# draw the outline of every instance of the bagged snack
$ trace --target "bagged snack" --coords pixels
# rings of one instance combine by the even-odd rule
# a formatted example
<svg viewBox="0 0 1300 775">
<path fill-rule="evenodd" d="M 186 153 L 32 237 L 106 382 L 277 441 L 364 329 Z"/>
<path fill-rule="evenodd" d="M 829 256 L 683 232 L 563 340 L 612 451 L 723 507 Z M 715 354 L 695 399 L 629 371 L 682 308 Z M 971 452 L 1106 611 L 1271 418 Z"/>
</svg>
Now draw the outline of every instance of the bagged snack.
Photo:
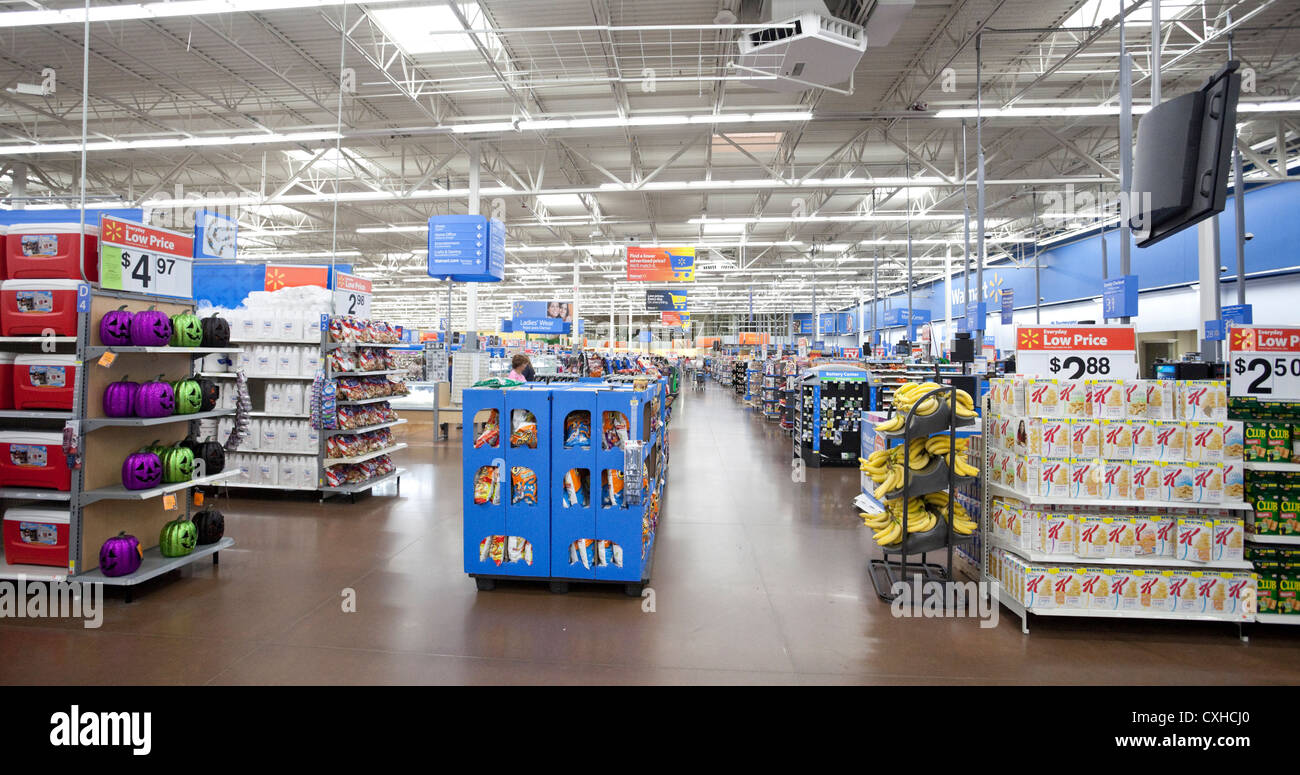
<svg viewBox="0 0 1300 775">
<path fill-rule="evenodd" d="M 591 430 L 590 414 L 586 412 L 573 412 L 566 418 L 564 431 L 565 435 L 564 445 L 566 448 L 585 447 L 590 446 Z"/>
<path fill-rule="evenodd" d="M 623 449 L 628 437 L 628 420 L 621 412 L 606 411 L 603 417 L 603 436 L 605 449 Z"/>
<path fill-rule="evenodd" d="M 512 492 L 511 504 L 523 503 L 535 506 L 538 502 L 538 480 L 536 475 L 530 468 L 516 466 L 511 468 Z"/>
<path fill-rule="evenodd" d="M 492 537 L 489 554 L 492 561 L 499 567 L 505 560 L 505 552 L 506 536 L 496 535 Z"/>
<path fill-rule="evenodd" d="M 499 412 L 495 409 L 489 410 L 489 416 L 477 438 L 475 440 L 474 445 L 476 449 L 484 446 L 497 447 L 499 436 Z"/>
<path fill-rule="evenodd" d="M 607 469 L 602 484 L 602 506 L 606 508 L 623 508 L 623 490 L 624 482 L 622 473 L 614 469 Z"/>
<path fill-rule="evenodd" d="M 482 466 L 476 474 L 474 482 L 474 503 L 479 505 L 498 504 L 499 500 L 497 469 L 495 466 Z"/>
<path fill-rule="evenodd" d="M 492 538 L 492 536 L 487 536 L 480 542 L 479 549 L 479 561 L 482 562 L 486 561 L 489 555 Z"/>
<path fill-rule="evenodd" d="M 564 475 L 564 494 L 561 505 L 566 508 L 575 507 L 586 508 L 590 503 L 590 491 L 589 476 L 584 469 L 571 469 Z"/>
<path fill-rule="evenodd" d="M 537 425 L 530 411 L 525 413 L 528 420 L 520 420 L 518 410 L 515 411 L 515 423 L 511 433 L 510 444 L 512 448 L 526 447 L 532 449 L 536 449 L 538 441 Z"/>
<path fill-rule="evenodd" d="M 524 544 L 523 557 L 525 564 L 531 566 L 533 563 L 534 558 L 532 545 L 530 541 L 525 541 Z"/>
<path fill-rule="evenodd" d="M 509 536 L 507 541 L 506 554 L 509 562 L 518 562 L 524 559 L 524 551 L 525 541 L 522 537 L 516 536 Z"/>
</svg>

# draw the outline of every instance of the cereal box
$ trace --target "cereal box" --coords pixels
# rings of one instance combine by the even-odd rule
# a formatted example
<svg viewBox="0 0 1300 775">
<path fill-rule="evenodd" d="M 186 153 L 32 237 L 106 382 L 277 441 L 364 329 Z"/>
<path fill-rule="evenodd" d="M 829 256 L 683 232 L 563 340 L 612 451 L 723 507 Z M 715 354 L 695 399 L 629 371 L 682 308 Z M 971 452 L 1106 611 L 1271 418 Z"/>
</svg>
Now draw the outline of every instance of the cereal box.
<svg viewBox="0 0 1300 775">
<path fill-rule="evenodd" d="M 1224 502 L 1235 503 L 1243 500 L 1245 491 L 1244 472 L 1244 465 L 1237 460 L 1223 463 L 1223 473 L 1224 489 L 1223 498 Z"/>
<path fill-rule="evenodd" d="M 1054 577 L 1053 587 L 1055 608 L 1066 608 L 1079 609 L 1084 607 L 1081 573 L 1075 568 L 1059 568 Z"/>
<path fill-rule="evenodd" d="M 1199 421 L 1221 421 L 1227 419 L 1227 385 L 1225 381 L 1203 380 L 1178 382 L 1180 389 L 1181 417 L 1186 420 Z"/>
<path fill-rule="evenodd" d="M 1202 572 L 1199 578 L 1195 579 L 1198 586 L 1197 595 L 1200 600 L 1200 613 L 1214 615 L 1225 615 L 1227 611 L 1228 581 L 1231 577 L 1230 573 L 1208 572 Z"/>
<path fill-rule="evenodd" d="M 1123 380 L 1090 380 L 1091 388 L 1089 398 L 1092 405 L 1092 418 L 1100 420 L 1120 420 L 1126 418 L 1124 389 Z"/>
<path fill-rule="evenodd" d="M 1207 563 L 1212 560 L 1214 535 L 1213 520 L 1207 518 L 1191 516 L 1183 516 L 1176 519 L 1177 541 L 1178 549 L 1176 559 L 1192 562 Z"/>
<path fill-rule="evenodd" d="M 1018 454 L 1024 454 L 1042 455 L 1042 419 L 1021 417 L 1013 419 L 1010 425 L 1002 431 L 1007 436 L 1006 447 Z"/>
<path fill-rule="evenodd" d="M 1086 458 L 1091 459 L 1100 457 L 1101 444 L 1100 425 L 1097 421 L 1089 419 L 1071 420 L 1069 426 L 1071 441 L 1070 456 L 1076 458 Z"/>
<path fill-rule="evenodd" d="M 1148 380 L 1146 418 L 1160 420 L 1171 420 L 1180 419 L 1180 410 L 1178 404 L 1178 397 L 1177 382 L 1170 380 Z"/>
<path fill-rule="evenodd" d="M 1076 556 L 1083 558 L 1104 558 L 1110 555 L 1106 522 L 1109 518 L 1094 514 L 1081 514 L 1076 516 L 1075 523 L 1075 539 L 1073 551 Z"/>
<path fill-rule="evenodd" d="M 1021 548 L 1019 518 L 1020 520 L 1020 510 L 1009 504 L 1004 504 L 1003 521 L 1001 535 L 1001 539 L 1009 546 L 1017 549 Z"/>
<path fill-rule="evenodd" d="M 1181 569 L 1173 571 L 1173 580 L 1171 584 L 1171 594 L 1177 599 L 1175 611 L 1181 613 L 1201 613 L 1201 602 L 1199 594 L 1199 582 L 1204 574 L 1198 570 L 1185 570 Z"/>
<path fill-rule="evenodd" d="M 1063 419 L 1045 418 L 1040 422 L 1042 442 L 1042 451 L 1041 456 L 1045 458 L 1054 457 L 1069 457 L 1071 453 L 1071 446 L 1070 421 Z"/>
<path fill-rule="evenodd" d="M 987 394 L 989 415 L 1001 415 L 1006 414 L 1001 407 L 1002 384 L 1005 378 L 993 378 L 988 381 L 988 390 Z"/>
<path fill-rule="evenodd" d="M 1132 459 L 1136 461 L 1153 462 L 1157 460 L 1156 436 L 1159 421 L 1127 420 L 1132 440 Z"/>
<path fill-rule="evenodd" d="M 1139 514 L 1131 518 L 1134 541 L 1134 557 L 1158 556 L 1158 535 L 1160 528 L 1161 520 L 1159 516 L 1148 514 Z"/>
<path fill-rule="evenodd" d="M 1032 506 L 1026 505 L 1019 510 L 1020 547 L 1035 551 L 1041 551 L 1040 516 L 1041 510 Z"/>
<path fill-rule="evenodd" d="M 1084 608 L 1099 610 L 1107 610 L 1110 606 L 1111 588 L 1110 575 L 1105 568 L 1097 567 L 1087 567 L 1080 570 L 1081 579 L 1081 602 Z"/>
<path fill-rule="evenodd" d="M 1000 478 L 1003 484 L 1011 487 L 1014 481 L 1014 476 L 1016 456 L 1008 452 L 1000 452 L 998 458 L 998 465 L 1000 473 Z"/>
<path fill-rule="evenodd" d="M 1017 456 L 1015 460 L 1015 466 L 1013 475 L 1014 479 L 1013 485 L 1017 491 L 1029 494 L 1036 494 L 1038 482 L 1039 457 Z"/>
<path fill-rule="evenodd" d="M 1171 569 L 1161 571 L 1146 571 L 1140 576 L 1139 601 L 1139 609 L 1151 613 L 1170 613 L 1176 609 L 1177 601 L 1176 592 L 1173 588 L 1174 573 Z"/>
<path fill-rule="evenodd" d="M 1003 413 L 1011 415 L 1026 415 L 1026 378 L 1021 376 L 1014 376 L 1004 380 L 1002 386 L 1002 394 L 999 401 Z"/>
<path fill-rule="evenodd" d="M 1108 540 L 1109 556 L 1116 558 L 1134 558 L 1136 554 L 1136 541 L 1134 520 L 1130 517 L 1125 516 L 1105 517 L 1104 526 L 1108 533 Z"/>
<path fill-rule="evenodd" d="M 1131 466 L 1132 484 L 1132 499 L 1142 501 L 1157 501 L 1161 499 L 1161 487 L 1158 467 L 1154 463 L 1134 461 Z"/>
<path fill-rule="evenodd" d="M 1126 460 L 1106 460 L 1101 463 L 1101 497 L 1107 499 L 1128 500 L 1132 498 L 1131 464 Z"/>
<path fill-rule="evenodd" d="M 1070 472 L 1071 466 L 1068 459 L 1060 458 L 1048 458 L 1044 457 L 1039 465 L 1037 491 L 1035 495 L 1046 498 L 1064 499 L 1070 497 Z"/>
<path fill-rule="evenodd" d="M 1100 456 L 1104 459 L 1127 460 L 1132 459 L 1133 455 L 1132 432 L 1131 425 L 1124 421 L 1116 420 L 1104 420 L 1099 422 L 1099 430 L 1102 444 Z"/>
<path fill-rule="evenodd" d="M 1060 418 L 1064 416 L 1064 409 L 1060 399 L 1060 381 L 1053 379 L 1029 379 L 1025 385 L 1026 407 L 1027 414 L 1032 417 L 1053 418 Z"/>
<path fill-rule="evenodd" d="M 1062 408 L 1062 416 L 1069 418 L 1091 418 L 1091 408 L 1087 396 L 1087 383 L 1082 380 L 1064 380 L 1059 383 L 1058 399 Z"/>
<path fill-rule="evenodd" d="M 1252 619 L 1255 615 L 1257 596 L 1257 575 L 1248 571 L 1237 571 L 1225 575 L 1227 590 L 1224 613 L 1235 619 Z"/>
<path fill-rule="evenodd" d="M 1132 380 L 1124 382 L 1123 386 L 1125 401 L 1125 416 L 1130 419 L 1141 419 L 1147 417 L 1147 401 L 1148 385 L 1146 380 Z"/>
<path fill-rule="evenodd" d="M 1166 462 L 1183 462 L 1186 448 L 1185 432 L 1186 426 L 1182 421 L 1152 421 L 1151 426 L 1155 436 L 1155 460 Z"/>
<path fill-rule="evenodd" d="M 1094 459 L 1071 459 L 1070 474 L 1070 498 L 1101 498 L 1101 484 L 1102 470 L 1101 461 Z"/>
<path fill-rule="evenodd" d="M 1222 462 L 1224 458 L 1225 423 L 1187 423 L 1185 438 L 1186 443 L 1184 460 L 1188 462 Z"/>
<path fill-rule="evenodd" d="M 1064 512 L 1043 512 L 1040 517 L 1041 551 L 1054 555 L 1064 555 L 1073 553 L 1074 539 L 1074 516 Z"/>
<path fill-rule="evenodd" d="M 1244 521 L 1240 519 L 1213 519 L 1213 562 L 1238 562 L 1243 560 L 1244 534 Z"/>
<path fill-rule="evenodd" d="M 1138 610 L 1138 601 L 1139 591 L 1135 571 L 1124 569 L 1107 569 L 1110 583 L 1110 595 L 1109 608 L 1113 610 L 1134 611 Z"/>
<path fill-rule="evenodd" d="M 985 451 L 985 456 L 987 460 L 988 477 L 990 482 L 995 483 L 1002 483 L 1001 478 L 1001 473 L 997 466 L 997 459 L 1000 452 L 996 449 L 990 448 Z"/>
<path fill-rule="evenodd" d="M 1192 468 L 1180 463 L 1157 463 L 1157 469 L 1160 485 L 1159 500 L 1170 502 L 1191 502 L 1195 492 Z"/>
<path fill-rule="evenodd" d="M 1170 515 L 1163 515 L 1156 517 L 1159 521 L 1156 535 L 1157 541 L 1155 556 L 1175 557 L 1178 550 L 1178 539 L 1177 525 L 1178 517 Z"/>
<path fill-rule="evenodd" d="M 1244 433 L 1243 422 L 1239 420 L 1227 420 L 1222 425 L 1224 433 L 1223 450 L 1224 461 L 1240 461 L 1244 459 Z"/>
<path fill-rule="evenodd" d="M 1224 492 L 1223 463 L 1204 463 L 1187 467 L 1191 468 L 1192 486 L 1191 502 L 1203 504 L 1218 504 L 1224 501 Z"/>
<path fill-rule="evenodd" d="M 991 527 L 994 538 L 1000 540 L 1003 538 L 1003 529 L 1005 510 L 1005 502 L 1001 498 L 992 500 L 989 510 L 989 523 Z"/>
<path fill-rule="evenodd" d="M 1055 607 L 1055 598 L 1053 586 L 1053 580 L 1058 573 L 1057 569 L 1038 566 L 1032 566 L 1026 571 L 1024 604 L 1028 608 L 1045 609 Z"/>
</svg>

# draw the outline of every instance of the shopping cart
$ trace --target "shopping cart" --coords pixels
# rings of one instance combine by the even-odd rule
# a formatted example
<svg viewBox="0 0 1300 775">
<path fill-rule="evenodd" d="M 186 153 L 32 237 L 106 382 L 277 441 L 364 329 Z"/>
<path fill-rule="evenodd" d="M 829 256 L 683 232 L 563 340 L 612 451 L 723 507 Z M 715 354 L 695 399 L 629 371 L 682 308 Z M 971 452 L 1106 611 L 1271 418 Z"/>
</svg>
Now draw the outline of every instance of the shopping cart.
<svg viewBox="0 0 1300 775">
<path fill-rule="evenodd" d="M 694 386 L 697 391 L 701 391 L 705 390 L 706 384 L 706 373 L 701 369 L 695 371 L 694 378 Z"/>
</svg>

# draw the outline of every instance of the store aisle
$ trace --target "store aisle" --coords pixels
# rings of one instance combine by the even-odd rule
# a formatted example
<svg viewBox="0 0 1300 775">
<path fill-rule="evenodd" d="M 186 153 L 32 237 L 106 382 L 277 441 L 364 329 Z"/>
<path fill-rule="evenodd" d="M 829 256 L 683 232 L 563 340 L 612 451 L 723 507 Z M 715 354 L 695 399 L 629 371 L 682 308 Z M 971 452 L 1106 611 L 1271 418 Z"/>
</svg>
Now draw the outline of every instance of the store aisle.
<svg viewBox="0 0 1300 775">
<path fill-rule="evenodd" d="M 83 630 L 80 621 L 0 619 L 0 683 L 527 683 L 1019 683 L 1236 683 L 1300 681 L 1293 632 L 1258 626 L 1244 645 L 1229 625 L 1081 620 L 1034 621 L 1028 638 L 1008 615 L 992 630 L 971 619 L 897 619 L 875 596 L 865 569 L 873 544 L 849 504 L 858 484 L 855 469 L 810 469 L 805 483 L 792 482 L 788 436 L 752 415 L 719 387 L 702 394 L 684 390 L 672 426 L 670 476 L 652 583 L 653 613 L 615 587 L 576 586 L 569 595 L 553 595 L 542 585 L 507 584 L 481 594 L 462 572 L 459 444 L 408 438 L 402 495 L 326 504 L 272 495 L 220 503 L 238 547 L 223 553 L 220 567 L 200 563 L 185 577 L 146 586 L 132 605 L 110 596 L 100 630 Z M 349 594 L 355 594 L 356 612 L 341 610 Z"/>
</svg>

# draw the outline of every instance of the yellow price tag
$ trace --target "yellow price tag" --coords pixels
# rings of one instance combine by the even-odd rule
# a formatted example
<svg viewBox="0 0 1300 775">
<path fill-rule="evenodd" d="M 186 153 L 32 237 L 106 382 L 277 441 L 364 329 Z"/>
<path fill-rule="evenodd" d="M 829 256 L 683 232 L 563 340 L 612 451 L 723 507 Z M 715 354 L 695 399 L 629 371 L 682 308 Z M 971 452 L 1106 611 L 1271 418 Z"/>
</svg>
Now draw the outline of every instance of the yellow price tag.
<svg viewBox="0 0 1300 775">
<path fill-rule="evenodd" d="M 177 500 L 175 494 L 165 494 L 163 497 L 163 507 L 167 511 L 177 510 Z"/>
<path fill-rule="evenodd" d="M 115 362 L 117 355 L 111 351 L 107 351 L 98 359 L 98 364 L 102 367 L 109 368 Z"/>
</svg>

